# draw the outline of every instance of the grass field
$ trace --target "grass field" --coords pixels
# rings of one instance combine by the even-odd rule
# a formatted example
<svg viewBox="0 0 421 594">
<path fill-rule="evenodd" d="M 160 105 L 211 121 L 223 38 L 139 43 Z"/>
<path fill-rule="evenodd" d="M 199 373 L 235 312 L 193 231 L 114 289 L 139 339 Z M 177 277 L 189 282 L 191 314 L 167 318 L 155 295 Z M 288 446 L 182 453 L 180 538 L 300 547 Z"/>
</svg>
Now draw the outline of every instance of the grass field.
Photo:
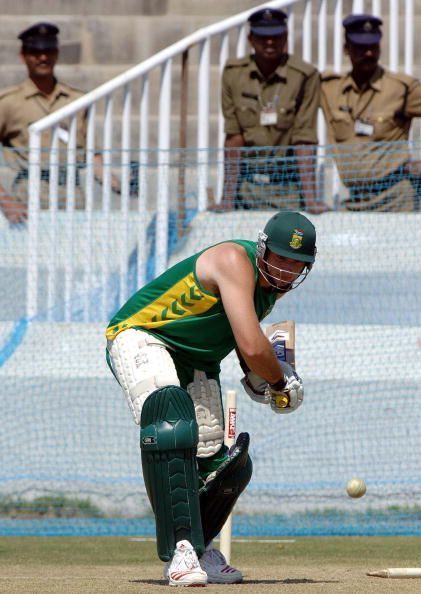
<svg viewBox="0 0 421 594">
<path fill-rule="evenodd" d="M 233 542 L 231 562 L 243 571 L 245 581 L 240 585 L 208 585 L 206 591 L 218 593 L 263 592 L 282 592 L 294 594 L 320 592 L 327 593 L 392 593 L 421 592 L 421 580 L 371 578 L 365 572 L 390 567 L 421 567 L 421 537 L 369 537 L 321 538 L 299 538 L 289 542 Z M 51 593 L 145 593 L 158 592 L 168 588 L 162 577 L 162 563 L 157 559 L 155 542 L 142 542 L 126 538 L 104 537 L 100 538 L 0 537 L 0 592 L 5 594 L 24 593 L 44 594 Z"/>
</svg>

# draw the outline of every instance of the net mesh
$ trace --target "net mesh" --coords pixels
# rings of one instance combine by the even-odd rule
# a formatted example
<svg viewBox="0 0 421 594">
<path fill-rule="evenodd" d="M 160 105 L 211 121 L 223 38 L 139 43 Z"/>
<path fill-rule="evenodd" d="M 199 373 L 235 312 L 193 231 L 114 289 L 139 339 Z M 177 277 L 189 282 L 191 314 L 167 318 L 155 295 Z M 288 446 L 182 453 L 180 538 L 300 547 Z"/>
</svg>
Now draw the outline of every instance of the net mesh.
<svg viewBox="0 0 421 594">
<path fill-rule="evenodd" d="M 169 266 L 209 245 L 232 238 L 255 239 L 274 209 L 292 206 L 297 197 L 306 212 L 300 181 L 305 164 L 314 177 L 314 194 L 333 209 L 320 216 L 307 213 L 318 231 L 318 263 L 303 286 L 282 298 L 264 323 L 295 319 L 297 368 L 305 383 L 305 404 L 295 415 L 274 415 L 269 408 L 251 401 L 240 387 L 241 371 L 233 354 L 222 361 L 222 388 L 238 391 L 238 430 L 250 432 L 254 478 L 237 504 L 234 535 L 318 534 L 419 534 L 421 508 L 420 427 L 421 416 L 420 313 L 421 264 L 419 255 L 420 233 L 416 163 L 405 158 L 397 168 L 394 152 L 415 155 L 420 147 L 395 145 L 387 148 L 392 170 L 361 177 L 353 147 L 342 147 L 340 158 L 332 147 L 323 147 L 303 163 L 293 154 L 281 163 L 269 147 L 259 155 L 248 150 L 223 158 L 221 151 L 209 151 L 204 169 L 203 151 L 169 151 L 166 169 L 158 168 L 158 153 L 149 152 L 146 165 L 133 160 L 123 170 L 120 153 L 113 153 L 113 171 L 117 177 L 130 177 L 129 194 L 111 193 L 109 206 L 104 205 L 104 186 L 95 184 L 93 209 L 62 210 L 40 209 L 38 215 L 36 268 L 28 268 L 28 235 L 31 225 L 10 225 L 4 217 L 0 221 L 1 284 L 0 359 L 2 426 L 0 433 L 0 534 L 154 534 L 154 525 L 141 474 L 138 428 L 134 424 L 119 387 L 106 366 L 104 328 L 110 316 L 138 286 L 139 278 L 152 279 L 158 268 L 157 252 L 162 233 L 157 216 L 161 176 L 169 190 L 165 241 Z M 218 197 L 225 166 L 225 176 L 236 175 L 235 194 L 226 196 L 218 212 L 200 210 L 200 191 Z M 355 475 L 367 481 L 367 496 L 357 501 L 347 497 L 344 484 Z M 33 270 L 37 275 L 35 316 L 26 316 L 26 290 Z M 397 202 L 381 195 L 408 183 L 409 191 L 397 190 Z M 255 193 L 252 199 L 240 195 L 240 186 L 246 181 Z M 347 176 L 343 167 L 346 149 L 350 155 Z M 80 169 L 81 192 L 88 171 Z M 369 207 L 352 213 L 355 204 Z M 140 191 L 147 180 L 147 199 Z"/>
</svg>

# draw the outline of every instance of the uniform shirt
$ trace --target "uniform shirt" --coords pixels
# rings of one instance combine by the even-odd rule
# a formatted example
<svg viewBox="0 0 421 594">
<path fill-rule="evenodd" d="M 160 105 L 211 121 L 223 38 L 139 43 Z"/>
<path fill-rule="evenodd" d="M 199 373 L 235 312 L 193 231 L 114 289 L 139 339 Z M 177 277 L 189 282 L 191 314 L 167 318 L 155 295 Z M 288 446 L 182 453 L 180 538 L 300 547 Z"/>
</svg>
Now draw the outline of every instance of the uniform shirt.
<svg viewBox="0 0 421 594">
<path fill-rule="evenodd" d="M 336 74 L 323 74 L 322 79 L 321 103 L 328 127 L 329 141 L 338 145 L 335 149 L 338 168 L 342 179 L 346 185 L 363 182 L 373 178 L 380 179 L 393 172 L 409 160 L 409 156 L 407 143 L 412 117 L 421 116 L 421 86 L 419 80 L 407 75 L 388 72 L 379 66 L 363 92 L 357 86 L 350 73 L 343 76 Z M 369 126 L 364 129 L 370 134 L 362 135 L 356 133 L 355 124 L 357 120 Z M 355 146 L 341 148 L 341 144 L 352 144 Z M 390 145 L 385 143 L 400 141 L 400 144 Z"/>
<path fill-rule="evenodd" d="M 13 164 L 19 168 L 26 168 L 27 164 L 29 141 L 28 127 L 35 122 L 77 99 L 82 96 L 83 92 L 57 81 L 53 93 L 47 98 L 28 77 L 23 83 L 0 91 L 0 142 L 5 146 L 16 150 L 9 155 Z M 83 147 L 85 143 L 85 116 L 80 116 L 78 120 L 77 133 L 77 147 Z M 63 122 L 60 126 L 59 133 L 61 137 L 59 144 L 62 150 L 66 149 L 67 124 Z M 51 135 L 48 130 L 41 135 L 41 147 L 47 149 L 51 144 Z M 44 159 L 47 161 L 47 154 Z"/>
<path fill-rule="evenodd" d="M 110 321 L 106 334 L 107 340 L 113 340 L 118 333 L 128 328 L 136 328 L 150 332 L 175 349 L 169 351 L 176 363 L 209 372 L 219 371 L 219 364 L 235 347 L 235 339 L 220 296 L 206 291 L 200 284 L 196 276 L 196 261 L 204 250 L 175 265 L 135 293 Z M 259 275 L 256 263 L 256 242 L 244 240 L 231 240 L 244 247 L 253 266 L 256 284 L 254 302 L 257 316 L 260 321 L 270 312 L 278 296 L 275 291 L 263 289 L 258 282 Z"/>
<path fill-rule="evenodd" d="M 254 54 L 244 58 L 228 60 L 223 71 L 222 82 L 222 108 L 225 121 L 225 134 L 243 134 L 246 146 L 286 146 L 304 144 L 317 144 L 316 122 L 319 103 L 320 79 L 318 71 L 311 65 L 304 62 L 293 56 L 288 56 L 287 62 L 276 69 L 266 80 L 255 63 Z M 263 106 L 273 103 L 276 109 L 276 125 L 261 125 L 260 116 Z M 285 150 L 276 153 L 284 157 Z"/>
</svg>

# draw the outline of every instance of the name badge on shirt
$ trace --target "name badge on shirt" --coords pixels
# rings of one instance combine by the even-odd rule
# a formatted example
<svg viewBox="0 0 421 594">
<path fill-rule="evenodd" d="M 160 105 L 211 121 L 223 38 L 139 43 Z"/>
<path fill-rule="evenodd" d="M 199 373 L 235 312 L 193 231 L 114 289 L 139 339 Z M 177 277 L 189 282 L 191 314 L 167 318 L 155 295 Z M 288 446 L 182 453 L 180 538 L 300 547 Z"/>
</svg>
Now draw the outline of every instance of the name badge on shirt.
<svg viewBox="0 0 421 594">
<path fill-rule="evenodd" d="M 374 127 L 373 125 L 358 119 L 355 122 L 354 127 L 354 131 L 357 136 L 372 136 L 374 131 Z"/>
<path fill-rule="evenodd" d="M 260 125 L 265 126 L 275 125 L 277 122 L 277 112 L 275 107 L 273 106 L 264 106 L 260 114 Z"/>
</svg>

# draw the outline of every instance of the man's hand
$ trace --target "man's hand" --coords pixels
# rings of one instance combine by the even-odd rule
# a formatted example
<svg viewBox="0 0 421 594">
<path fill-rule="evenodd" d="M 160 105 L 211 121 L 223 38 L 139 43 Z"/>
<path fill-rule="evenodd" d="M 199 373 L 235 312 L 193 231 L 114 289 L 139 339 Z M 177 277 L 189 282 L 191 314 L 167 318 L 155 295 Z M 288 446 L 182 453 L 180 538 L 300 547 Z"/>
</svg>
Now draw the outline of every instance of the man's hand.
<svg viewBox="0 0 421 594">
<path fill-rule="evenodd" d="M 245 376 L 241 379 L 241 383 L 245 391 L 250 397 L 253 400 L 259 403 L 264 404 L 270 404 L 270 397 L 267 390 L 268 386 L 267 382 L 252 371 L 246 371 Z"/>
<path fill-rule="evenodd" d="M 294 411 L 302 404 L 304 395 L 304 390 L 302 381 L 298 375 L 288 363 L 281 361 L 279 361 L 284 373 L 282 385 L 276 384 L 268 385 L 268 392 L 270 399 L 270 406 L 275 413 L 286 414 Z"/>
<path fill-rule="evenodd" d="M 220 202 L 218 203 L 215 202 L 209 205 L 207 210 L 211 212 L 218 213 L 226 212 L 229 211 L 234 210 L 235 206 L 234 202 L 234 198 L 233 196 L 226 198 L 228 197 L 223 196 Z"/>
<path fill-rule="evenodd" d="M 414 161 L 412 160 L 405 163 L 404 167 L 405 171 L 408 175 L 417 176 L 421 175 L 421 161 Z"/>
<path fill-rule="evenodd" d="M 327 204 L 323 202 L 311 201 L 307 201 L 306 210 L 308 213 L 313 214 L 322 214 L 326 212 L 328 212 L 332 210 Z"/>
<path fill-rule="evenodd" d="M 0 206 L 1 210 L 8 221 L 12 224 L 21 224 L 26 222 L 27 218 L 27 205 L 13 197 L 4 192 L 2 192 L 0 196 Z"/>
</svg>

